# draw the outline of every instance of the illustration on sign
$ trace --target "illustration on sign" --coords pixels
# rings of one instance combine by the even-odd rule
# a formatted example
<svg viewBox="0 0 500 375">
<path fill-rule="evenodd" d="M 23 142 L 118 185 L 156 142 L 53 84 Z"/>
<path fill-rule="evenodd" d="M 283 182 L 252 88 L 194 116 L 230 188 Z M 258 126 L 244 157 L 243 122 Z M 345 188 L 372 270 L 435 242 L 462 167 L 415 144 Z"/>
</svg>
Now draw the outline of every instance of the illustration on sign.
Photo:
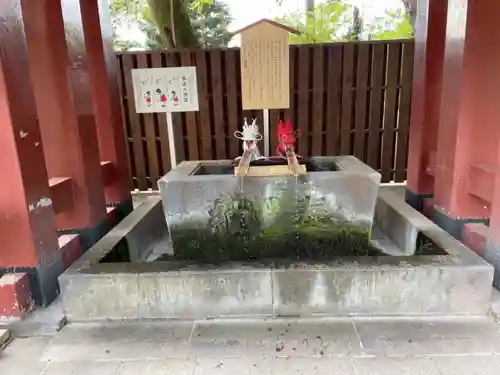
<svg viewBox="0 0 500 375">
<path fill-rule="evenodd" d="M 196 69 L 195 67 L 173 67 L 169 68 L 132 69 L 132 79 L 137 113 L 172 112 L 178 112 L 199 111 Z"/>
</svg>

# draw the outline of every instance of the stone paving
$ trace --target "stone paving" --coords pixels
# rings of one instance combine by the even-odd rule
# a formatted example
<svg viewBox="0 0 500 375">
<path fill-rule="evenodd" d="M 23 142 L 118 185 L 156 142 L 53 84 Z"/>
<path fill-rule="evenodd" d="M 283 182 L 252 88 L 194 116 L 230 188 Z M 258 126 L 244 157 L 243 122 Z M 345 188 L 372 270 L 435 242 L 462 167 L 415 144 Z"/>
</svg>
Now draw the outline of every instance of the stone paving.
<svg viewBox="0 0 500 375">
<path fill-rule="evenodd" d="M 324 319 L 239 320 L 219 320 L 192 322 L 107 323 L 103 324 L 68 325 L 56 335 L 13 340 L 0 355 L 0 374 L 5 375 L 189 375 L 276 375 L 280 374 L 311 375 L 317 374 L 334 375 L 492 375 L 500 373 L 500 328 L 491 318 L 391 319 L 378 318 L 366 319 Z"/>
</svg>

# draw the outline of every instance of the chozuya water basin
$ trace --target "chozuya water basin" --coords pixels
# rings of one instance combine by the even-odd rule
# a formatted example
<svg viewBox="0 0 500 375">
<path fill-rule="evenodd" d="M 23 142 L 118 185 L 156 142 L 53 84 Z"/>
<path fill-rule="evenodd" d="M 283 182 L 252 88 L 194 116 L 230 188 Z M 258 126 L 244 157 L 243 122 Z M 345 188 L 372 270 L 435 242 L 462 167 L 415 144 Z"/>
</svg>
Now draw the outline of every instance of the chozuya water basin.
<svg viewBox="0 0 500 375">
<path fill-rule="evenodd" d="M 289 176 L 243 177 L 233 176 L 232 161 L 205 161 L 183 162 L 159 180 L 159 187 L 175 258 L 208 262 L 273 258 L 320 259 L 337 256 L 366 255 L 375 255 L 379 253 L 369 242 L 381 175 L 352 156 L 334 157 L 316 157 L 305 161 L 307 172 L 305 176 L 293 177 Z"/>
</svg>

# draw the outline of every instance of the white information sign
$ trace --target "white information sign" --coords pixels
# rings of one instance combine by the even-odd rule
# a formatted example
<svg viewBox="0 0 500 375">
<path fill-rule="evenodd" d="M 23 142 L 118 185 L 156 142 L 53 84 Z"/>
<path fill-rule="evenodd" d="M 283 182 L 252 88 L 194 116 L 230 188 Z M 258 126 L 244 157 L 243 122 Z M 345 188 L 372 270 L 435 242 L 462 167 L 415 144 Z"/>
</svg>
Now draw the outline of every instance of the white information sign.
<svg viewBox="0 0 500 375">
<path fill-rule="evenodd" d="M 172 67 L 168 68 L 134 69 L 131 71 L 136 109 L 136 113 L 175 112 L 199 111 L 196 69 L 195 67 Z"/>
</svg>

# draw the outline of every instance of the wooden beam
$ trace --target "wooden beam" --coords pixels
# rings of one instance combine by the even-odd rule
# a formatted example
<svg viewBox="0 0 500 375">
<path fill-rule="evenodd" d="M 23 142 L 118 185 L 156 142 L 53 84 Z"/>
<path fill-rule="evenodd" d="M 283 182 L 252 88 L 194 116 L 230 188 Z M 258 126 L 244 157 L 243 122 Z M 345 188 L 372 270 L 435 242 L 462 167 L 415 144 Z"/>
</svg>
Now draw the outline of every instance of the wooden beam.
<svg viewBox="0 0 500 375">
<path fill-rule="evenodd" d="M 273 165 L 271 166 L 251 166 L 247 172 L 244 176 L 253 177 L 278 176 L 293 176 L 288 165 Z M 307 174 L 306 167 L 305 165 L 299 165 L 297 171 L 299 175 L 303 175 Z M 236 172 L 236 167 L 235 170 L 235 175 L 239 175 Z"/>
<path fill-rule="evenodd" d="M 498 168 L 496 166 L 484 163 L 478 163 L 470 166 L 467 182 L 467 192 L 472 195 L 485 201 L 485 202 L 492 203 L 494 191 L 494 185 L 495 177 L 498 172 Z"/>
<path fill-rule="evenodd" d="M 73 195 L 73 185 L 71 177 L 55 177 L 49 179 L 49 186 L 52 198 L 55 215 L 72 207 L 74 202 Z"/>
<path fill-rule="evenodd" d="M 116 177 L 116 169 L 114 164 L 110 161 L 102 161 L 100 162 L 101 166 L 101 171 L 102 175 L 103 183 L 104 186 L 108 186 L 112 184 L 114 181 Z"/>
</svg>

